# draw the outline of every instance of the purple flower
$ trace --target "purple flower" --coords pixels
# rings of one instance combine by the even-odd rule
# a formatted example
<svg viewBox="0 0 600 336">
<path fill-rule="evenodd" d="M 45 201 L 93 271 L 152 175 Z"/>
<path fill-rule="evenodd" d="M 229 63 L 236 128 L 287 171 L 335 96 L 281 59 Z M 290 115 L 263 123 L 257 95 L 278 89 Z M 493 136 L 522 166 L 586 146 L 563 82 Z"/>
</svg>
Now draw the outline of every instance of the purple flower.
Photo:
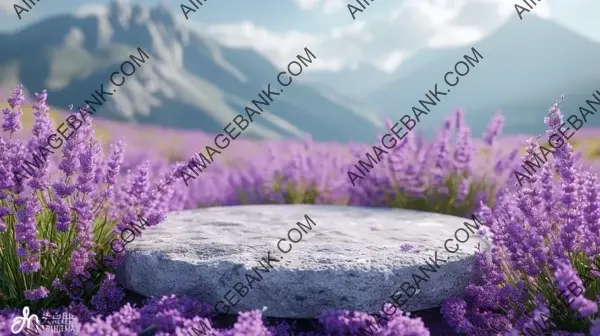
<svg viewBox="0 0 600 336">
<path fill-rule="evenodd" d="M 260 311 L 256 310 L 242 313 L 239 313 L 237 321 L 234 325 L 232 329 L 219 333 L 222 336 L 239 336 L 243 335 L 256 336 L 271 336 L 271 334 L 268 330 L 264 325 L 262 319 L 262 315 Z"/>
<path fill-rule="evenodd" d="M 469 194 L 469 192 L 471 184 L 470 178 L 464 178 L 459 182 L 457 193 L 456 192 L 455 206 L 460 206 L 466 199 Z"/>
<path fill-rule="evenodd" d="M 92 192 L 94 187 L 93 180 L 95 175 L 95 171 L 96 157 L 100 154 L 101 150 L 100 144 L 96 142 L 91 142 L 85 145 L 85 149 L 79 153 L 79 157 L 80 171 L 78 176 L 77 181 L 76 189 L 84 194 L 88 194 Z"/>
<path fill-rule="evenodd" d="M 123 154 L 125 146 L 124 142 L 120 141 L 116 144 L 111 145 L 111 154 L 109 159 L 107 163 L 107 169 L 105 172 L 104 181 L 102 182 L 106 183 L 105 191 L 102 196 L 102 200 L 111 197 L 114 189 L 114 186 L 117 180 L 117 175 L 119 174 L 121 165 L 123 162 Z"/>
<path fill-rule="evenodd" d="M 600 336 L 600 319 L 595 319 L 592 321 L 592 325 L 589 331 L 589 335 L 592 336 Z"/>
<path fill-rule="evenodd" d="M 482 136 L 483 140 L 488 146 L 492 146 L 494 144 L 494 140 L 500 135 L 504 122 L 504 117 L 501 115 L 497 115 L 492 118 L 489 124 Z"/>
<path fill-rule="evenodd" d="M 47 297 L 49 293 L 49 291 L 44 287 L 39 287 L 39 288 L 32 290 L 25 290 L 24 293 L 25 297 L 29 300 L 33 301 L 42 299 Z"/>
<path fill-rule="evenodd" d="M 465 288 L 466 297 L 447 301 L 441 311 L 454 328 L 468 335 L 492 335 L 517 332 L 540 315 L 537 308 L 554 300 L 546 296 L 553 283 L 566 288 L 577 274 L 564 268 L 574 255 L 585 254 L 584 262 L 595 260 L 600 232 L 597 178 L 576 164 L 578 155 L 568 143 L 529 178 L 530 184 L 516 189 L 506 183 L 507 175 L 517 164 L 518 150 L 495 144 L 502 128 L 503 118 L 495 115 L 481 141 L 473 138 L 460 110 L 443 123 L 436 139 L 430 142 L 413 130 L 390 148 L 381 145 L 398 139 L 379 137 L 377 147 L 386 151 L 377 157 L 377 167 L 366 169 L 355 187 L 346 179 L 348 170 L 376 149 L 368 145 L 325 145 L 311 140 L 270 142 L 238 165 L 213 163 L 186 185 L 175 172 L 184 166 L 179 161 L 199 152 L 197 144 L 184 153 L 174 153 L 169 162 L 156 159 L 150 148 L 144 148 L 145 153 L 124 159 L 124 142 L 113 145 L 105 157 L 88 119 L 61 147 L 61 156 L 48 157 L 41 168 L 31 172 L 29 184 L 16 185 L 15 172 L 23 171 L 23 163 L 39 151 L 45 136 L 53 129 L 48 113 L 47 92 L 35 96 L 33 138 L 28 141 L 0 139 L 0 221 L 0 238 L 12 239 L 4 233 L 15 233 L 9 255 L 18 257 L 16 274 L 25 279 L 18 294 L 9 302 L 20 302 L 26 296 L 41 294 L 39 290 L 23 293 L 22 288 L 50 288 L 64 292 L 68 278 L 88 273 L 99 246 L 107 247 L 106 237 L 96 235 L 117 233 L 141 215 L 150 227 L 159 224 L 169 211 L 209 206 L 275 203 L 345 204 L 361 206 L 407 208 L 471 217 L 471 211 L 481 214 L 491 249 L 475 251 L 475 260 L 480 278 Z M 118 305 L 123 297 L 110 273 L 97 283 L 84 283 L 95 311 L 71 303 L 69 309 L 78 313 L 77 335 L 188 334 L 205 326 L 212 328 L 211 310 L 194 300 L 169 297 L 154 299 L 141 308 Z M 421 321 L 397 312 L 380 320 L 366 313 L 342 311 L 322 315 L 325 332 L 334 335 L 360 333 L 360 329 L 379 322 L 376 335 L 429 335 Z M 263 335 L 293 333 L 290 326 L 267 327 L 258 311 L 241 314 L 233 330 L 212 329 L 213 335 Z M 582 296 L 577 300 L 569 299 L 569 307 L 583 315 L 594 316 L 595 304 Z M 556 105 L 547 116 L 548 132 L 556 132 L 563 118 Z M 17 111 L 22 98 L 14 98 L 4 123 L 19 123 Z M 122 253 L 104 262 L 113 267 L 123 261 Z M 527 149 L 528 158 L 539 151 L 539 147 L 531 140 Z M 399 247 L 404 252 L 417 252 L 414 247 L 404 244 Z M 189 143 L 200 143 L 191 137 Z M 83 282 L 81 276 L 74 284 Z"/>
<path fill-rule="evenodd" d="M 23 94 L 23 87 L 24 86 L 20 85 L 13 90 L 13 96 L 7 100 L 11 108 L 7 108 L 3 109 L 4 119 L 2 126 L 4 131 L 10 131 L 11 135 L 21 129 L 20 117 L 23 113 L 20 107 L 25 98 Z"/>
<path fill-rule="evenodd" d="M 580 220 L 587 224 L 582 227 L 583 244 L 587 255 L 592 256 L 600 253 L 600 199 L 598 196 L 598 179 L 596 175 L 588 173 L 584 178 L 584 189 L 582 192 L 582 197 L 585 204 L 583 211 L 583 218 Z"/>
<path fill-rule="evenodd" d="M 377 332 L 377 336 L 429 336 L 430 334 L 429 330 L 425 326 L 421 318 L 410 318 L 407 316 L 397 316 L 388 321 L 387 323 L 382 329 Z"/>
<path fill-rule="evenodd" d="M 48 204 L 48 208 L 52 210 L 56 215 L 56 227 L 57 231 L 62 232 L 68 232 L 70 228 L 72 219 L 71 216 L 71 210 L 67 204 L 63 199 L 59 198 L 57 200 Z"/>
<path fill-rule="evenodd" d="M 554 273 L 557 285 L 562 294 L 564 292 L 570 307 L 575 311 L 579 312 L 582 317 L 587 317 L 597 312 L 598 308 L 596 303 L 584 297 L 584 286 L 581 280 L 571 266 L 570 264 L 562 263 L 557 266 L 556 270 Z M 582 289 L 578 296 L 572 291 L 573 284 L 577 284 L 577 289 Z M 568 300 L 572 298 L 572 302 Z"/>
<path fill-rule="evenodd" d="M 464 113 L 461 109 L 457 109 L 454 114 L 455 118 L 455 126 L 456 130 L 460 132 L 463 128 L 464 124 Z"/>
<path fill-rule="evenodd" d="M 67 185 L 66 183 L 62 182 L 57 182 L 52 185 L 54 192 L 56 193 L 58 197 L 63 198 L 70 196 L 75 190 L 75 186 L 71 185 Z"/>
<path fill-rule="evenodd" d="M 338 334 L 342 335 L 357 334 L 359 333 L 361 328 L 369 330 L 369 325 L 377 326 L 377 322 L 375 318 L 366 313 L 356 312 L 352 312 L 345 310 L 339 311 L 330 311 L 321 313 L 319 317 L 319 321 L 324 327 L 325 332 L 333 335 Z"/>
<path fill-rule="evenodd" d="M 101 145 L 93 131 L 90 118 L 84 120 L 78 129 L 68 133 L 68 140 L 61 142 L 58 136 L 54 142 L 55 148 L 49 149 L 47 142 L 49 136 L 56 132 L 50 118 L 46 91 L 36 94 L 33 109 L 35 120 L 30 138 L 25 141 L 11 137 L 20 127 L 20 107 L 24 100 L 23 89 L 20 85 L 13 92 L 13 97 L 9 98 L 10 109 L 5 111 L 3 129 L 11 133 L 10 137 L 0 138 L 0 199 L 3 203 L 0 207 L 0 241 L 10 242 L 0 248 L 0 257 L 7 262 L 0 269 L 0 276 L 9 287 L 0 291 L 0 301 L 10 305 L 18 303 L 27 298 L 50 298 L 44 288 L 51 288 L 65 292 L 67 279 L 72 279 L 75 285 L 83 284 L 84 289 L 92 295 L 92 300 L 98 310 L 114 310 L 117 306 L 120 295 L 111 275 L 97 283 L 85 283 L 79 275 L 86 276 L 99 247 L 107 247 L 115 213 L 122 212 L 129 223 L 140 212 L 147 212 L 149 225 L 155 225 L 163 221 L 167 212 L 176 209 L 182 209 L 189 201 L 188 194 L 174 187 L 175 176 L 164 176 L 178 166 L 160 160 L 151 165 L 146 163 L 131 182 L 121 187 L 125 191 L 135 191 L 122 205 L 113 203 L 116 185 L 124 180 L 119 168 L 123 161 L 124 142 L 113 145 L 110 157 L 104 158 Z M 126 332 L 129 327 L 134 334 L 140 330 L 135 326 L 115 326 L 116 333 Z M 151 183 L 158 179 L 166 186 L 166 190 L 157 191 Z M 110 261 L 108 266 L 116 266 L 123 259 L 121 254 Z M 62 146 L 62 158 L 53 155 Z M 28 183 L 22 183 L 27 177 L 31 177 Z M 50 301 L 48 305 L 54 305 L 59 301 Z M 23 288 L 39 288 L 32 290 L 23 291 Z M 98 328 L 102 329 L 105 325 L 100 322 Z M 169 312 L 162 312 L 163 316 L 168 316 Z M 93 327 L 85 326 L 86 331 Z"/>
<path fill-rule="evenodd" d="M 52 122 L 48 113 L 49 108 L 46 102 L 47 96 L 46 89 L 40 94 L 36 93 L 36 103 L 33 105 L 35 120 L 34 126 L 32 131 L 33 135 L 28 144 L 28 149 L 30 153 L 40 153 L 44 147 L 49 153 L 44 152 L 44 154 L 39 156 L 43 158 L 39 167 L 33 171 L 32 178 L 28 183 L 34 190 L 42 190 L 48 187 L 49 183 L 48 177 L 49 167 L 48 159 L 45 156 L 50 155 L 54 152 L 48 148 L 47 139 L 53 132 Z"/>
<path fill-rule="evenodd" d="M 34 198 L 27 198 L 16 201 L 21 204 L 23 208 L 17 211 L 17 216 L 18 222 L 15 226 L 15 237 L 17 242 L 24 244 L 24 245 L 30 253 L 30 259 L 25 262 L 22 266 L 26 272 L 36 272 L 39 268 L 39 264 L 36 260 L 36 253 L 40 248 L 40 244 L 37 238 L 36 220 L 35 216 L 39 210 L 39 205 Z"/>
<path fill-rule="evenodd" d="M 75 230 L 77 233 L 77 238 L 79 242 L 79 246 L 73 251 L 70 266 L 70 275 L 74 276 L 85 273 L 85 267 L 90 260 L 96 253 L 91 249 L 94 246 L 92 228 L 94 218 L 91 207 L 92 207 L 89 201 L 75 201 L 73 209 L 77 216 Z"/>
<path fill-rule="evenodd" d="M 27 255 L 27 250 L 25 248 L 21 247 L 20 247 L 16 249 L 16 254 L 18 257 L 25 258 Z"/>
<path fill-rule="evenodd" d="M 81 127 L 80 130 L 65 140 L 66 144 L 63 143 L 62 148 L 62 159 L 58 166 L 60 170 L 64 172 L 66 176 L 70 176 L 77 172 L 80 167 L 80 163 L 79 159 L 85 147 L 84 141 L 86 140 L 82 139 Z"/>
<path fill-rule="evenodd" d="M 444 302 L 441 309 L 441 313 L 444 318 L 450 327 L 454 328 L 457 333 L 467 333 L 472 330 L 473 327 L 467 318 L 467 305 L 465 301 L 461 299 L 455 298 L 451 298 Z"/>
<path fill-rule="evenodd" d="M 401 251 L 406 252 L 410 251 L 414 246 L 410 244 L 406 243 L 405 243 L 401 245 L 400 248 Z"/>
<path fill-rule="evenodd" d="M 466 127 L 464 127 L 458 131 L 457 140 L 454 153 L 454 164 L 455 168 L 459 171 L 463 171 L 468 170 L 472 162 L 473 147 L 471 142 L 470 129 Z"/>
<path fill-rule="evenodd" d="M 145 162 L 141 164 L 138 168 L 137 172 L 133 178 L 132 185 L 130 191 L 130 195 L 133 199 L 137 199 L 137 204 L 144 200 L 149 186 L 149 161 L 145 161 Z"/>
<path fill-rule="evenodd" d="M 469 334 L 518 334 L 522 328 L 539 322 L 543 309 L 531 310 L 530 302 L 534 298 L 538 308 L 556 300 L 548 296 L 548 284 L 555 282 L 561 293 L 549 293 L 553 296 L 567 294 L 567 305 L 585 318 L 597 313 L 597 304 L 585 297 L 583 284 L 571 266 L 570 257 L 575 253 L 586 253 L 590 261 L 597 253 L 597 244 L 599 227 L 597 209 L 597 179 L 576 166 L 572 148 L 566 143 L 560 150 L 556 150 L 555 161 L 549 160 L 536 173 L 529 176 L 530 183 L 516 189 L 511 186 L 496 192 L 494 208 L 481 204 L 479 212 L 489 230 L 491 247 L 488 251 L 477 251 L 476 261 L 483 280 L 481 284 L 470 284 L 466 289 L 468 300 L 449 301 L 442 310 L 447 321 L 459 331 Z M 548 134 L 555 132 L 562 122 L 560 111 L 555 104 L 545 121 L 548 126 Z M 539 146 L 530 138 L 524 159 L 532 159 Z M 500 171 L 510 166 L 507 162 L 500 163 Z M 553 329 L 553 334 L 561 332 Z M 559 174 L 555 177 L 555 168 Z M 540 289 L 545 284 L 546 288 Z"/>
<path fill-rule="evenodd" d="M 549 109 L 546 117 L 544 117 L 544 122 L 547 126 L 548 127 L 548 131 L 546 132 L 551 132 L 552 130 L 556 130 L 563 122 L 563 117 L 559 109 L 560 102 L 557 102 Z"/>
<path fill-rule="evenodd" d="M 122 288 L 116 283 L 114 274 L 106 273 L 106 277 L 100 285 L 100 288 L 97 294 L 92 298 L 91 302 L 97 311 L 103 313 L 108 313 L 113 311 L 119 308 L 121 300 L 124 298 L 125 294 Z"/>
</svg>

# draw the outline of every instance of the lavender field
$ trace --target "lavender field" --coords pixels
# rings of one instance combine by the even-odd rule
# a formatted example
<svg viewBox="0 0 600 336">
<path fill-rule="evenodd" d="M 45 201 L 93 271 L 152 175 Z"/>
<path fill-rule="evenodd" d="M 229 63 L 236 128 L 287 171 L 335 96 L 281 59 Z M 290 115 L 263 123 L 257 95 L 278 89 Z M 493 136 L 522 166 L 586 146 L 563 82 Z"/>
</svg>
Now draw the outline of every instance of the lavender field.
<svg viewBox="0 0 600 336">
<path fill-rule="evenodd" d="M 0 336 L 447 336 L 600 336 L 600 117 L 599 68 L 594 60 L 600 53 L 599 1 L 403 0 L 164 1 L 160 0 L 0 0 Z"/>
<path fill-rule="evenodd" d="M 119 125 L 103 121 L 88 121 L 19 186 L 13 175 L 44 141 L 64 116 L 50 112 L 51 98 L 44 91 L 28 102 L 18 87 L 3 111 L 3 133 L 0 143 L 1 176 L 0 269 L 0 333 L 9 336 L 23 304 L 39 314 L 69 312 L 77 317 L 70 335 L 201 335 L 207 327 L 212 335 L 295 335 L 292 325 L 266 323 L 259 310 L 240 314 L 232 329 L 215 328 L 213 307 L 190 298 L 172 296 L 150 299 L 141 307 L 124 302 L 124 291 L 116 282 L 112 271 L 122 260 L 122 254 L 111 253 L 108 242 L 139 215 L 146 219 L 148 226 L 160 225 L 170 211 L 203 207 L 249 204 L 322 204 L 413 209 L 469 217 L 474 213 L 486 223 L 480 234 L 492 242 L 491 250 L 476 253 L 481 276 L 466 288 L 467 297 L 448 299 L 442 306 L 442 316 L 455 333 L 467 335 L 515 335 L 548 322 L 553 335 L 600 335 L 597 304 L 600 288 L 596 268 L 600 234 L 600 219 L 596 162 L 599 152 L 595 129 L 583 129 L 565 145 L 522 188 L 517 185 L 512 172 L 537 151 L 536 135 L 501 138 L 503 116 L 495 116 L 480 139 L 475 139 L 459 110 L 448 114 L 432 141 L 411 132 L 353 187 L 346 172 L 371 148 L 371 144 L 349 144 L 345 146 L 306 141 L 278 141 L 262 142 L 238 141 L 226 158 L 219 157 L 187 187 L 178 176 L 188 157 L 200 148 L 209 135 Z M 327 311 L 319 319 L 321 332 L 311 334 L 340 335 L 357 334 L 377 321 L 374 316 L 362 312 Z M 432 335 L 422 321 L 395 310 L 376 322 L 382 326 L 372 335 Z M 539 113 L 540 123 L 545 123 L 548 131 L 538 139 L 540 144 L 563 123 L 558 103 Z M 574 292 L 573 286 L 580 290 L 567 301 L 559 301 L 559 293 Z M 78 296 L 68 289 L 73 283 L 83 290 Z M 168 156 L 160 149 L 170 148 Z"/>
</svg>

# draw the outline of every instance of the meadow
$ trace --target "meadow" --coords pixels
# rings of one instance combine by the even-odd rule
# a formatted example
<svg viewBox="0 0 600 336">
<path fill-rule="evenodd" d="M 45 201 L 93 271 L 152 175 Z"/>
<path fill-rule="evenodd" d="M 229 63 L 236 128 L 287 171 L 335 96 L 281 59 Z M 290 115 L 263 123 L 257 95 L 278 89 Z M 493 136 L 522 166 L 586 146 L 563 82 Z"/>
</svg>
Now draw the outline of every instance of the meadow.
<svg viewBox="0 0 600 336">
<path fill-rule="evenodd" d="M 0 305 L 0 333 L 9 335 L 13 320 L 26 305 L 39 314 L 68 311 L 76 316 L 73 335 L 190 335 L 215 322 L 210 305 L 189 298 L 170 296 L 152 298 L 139 307 L 123 302 L 124 294 L 110 271 L 123 260 L 117 255 L 107 263 L 108 272 L 95 271 L 91 265 L 102 261 L 100 255 L 110 254 L 107 242 L 139 215 L 147 219 L 150 226 L 160 225 L 169 211 L 226 205 L 310 203 L 413 209 L 468 217 L 475 212 L 487 226 L 481 234 L 492 241 L 491 253 L 481 252 L 476 257 L 483 277 L 467 287 L 468 297 L 447 299 L 442 308 L 445 320 L 458 334 L 471 335 L 514 334 L 538 324 L 542 316 L 549 315 L 552 331 L 559 335 L 600 335 L 597 304 L 600 291 L 600 274 L 594 270 L 600 245 L 600 188 L 596 176 L 600 153 L 600 130 L 581 129 L 568 144 L 560 148 L 529 185 L 519 188 L 511 172 L 536 150 L 537 144 L 528 135 L 501 137 L 503 116 L 493 117 L 484 135 L 472 135 L 461 111 L 451 111 L 440 126 L 436 139 L 427 140 L 414 131 L 385 155 L 380 163 L 353 187 L 346 172 L 375 144 L 326 144 L 305 140 L 252 141 L 238 139 L 187 187 L 175 175 L 192 155 L 212 140 L 207 134 L 140 126 L 125 125 L 102 120 L 89 121 L 23 185 L 17 185 L 12 175 L 68 114 L 50 110 L 45 92 L 27 101 L 18 87 L 4 109 L 3 133 L 0 142 Z M 293 335 L 293 327 L 286 323 L 268 324 L 259 311 L 241 313 L 232 329 L 213 329 L 213 335 Z M 319 321 L 326 335 L 351 335 L 377 321 L 369 313 L 342 311 L 322 312 Z M 375 335 L 430 335 L 422 321 L 398 311 L 384 319 Z M 556 102 L 548 111 L 539 111 L 540 123 L 545 122 L 549 133 L 555 132 L 563 117 Z M 569 302 L 558 301 L 558 293 L 575 281 L 584 292 Z M 82 287 L 85 293 L 76 297 L 64 286 L 68 281 Z M 540 144 L 547 142 L 547 135 L 541 135 Z"/>
</svg>

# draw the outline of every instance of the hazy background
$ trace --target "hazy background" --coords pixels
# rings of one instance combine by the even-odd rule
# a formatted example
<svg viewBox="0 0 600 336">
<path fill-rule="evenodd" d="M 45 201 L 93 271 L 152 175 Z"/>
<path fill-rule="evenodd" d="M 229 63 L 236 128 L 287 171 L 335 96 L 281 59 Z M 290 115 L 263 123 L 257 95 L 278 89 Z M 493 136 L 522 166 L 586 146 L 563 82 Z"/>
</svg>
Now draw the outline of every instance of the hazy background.
<svg viewBox="0 0 600 336">
<path fill-rule="evenodd" d="M 385 116 L 395 120 L 407 112 L 473 46 L 485 57 L 424 120 L 419 129 L 430 135 L 452 109 L 462 107 L 475 136 L 479 136 L 492 116 L 501 111 L 505 118 L 504 134 L 536 133 L 543 130 L 542 117 L 561 93 L 567 96 L 562 111 L 568 116 L 600 87 L 597 57 L 600 52 L 599 3 L 588 0 L 557 1 L 545 0 L 519 20 L 513 4 L 499 0 L 459 0 L 375 1 L 353 21 L 343 0 L 229 0 L 225 1 L 209 0 L 186 21 L 179 5 L 188 2 L 117 1 L 42 0 L 19 20 L 12 6 L 16 1 L 0 0 L 0 86 L 4 95 L 19 82 L 30 92 L 49 91 L 49 103 L 57 109 L 65 109 L 71 104 L 80 105 L 103 83 L 107 84 L 111 73 L 140 46 L 152 56 L 119 90 L 95 116 L 129 124 L 162 126 L 175 129 L 174 134 L 185 134 L 189 131 L 219 132 L 269 82 L 275 82 L 276 74 L 308 46 L 317 58 L 272 105 L 243 135 L 244 139 L 302 138 L 307 133 L 319 141 L 372 143 L 381 131 Z M 587 127 L 600 126 L 600 118 L 592 118 Z M 142 128 L 146 136 L 152 129 Z"/>
</svg>

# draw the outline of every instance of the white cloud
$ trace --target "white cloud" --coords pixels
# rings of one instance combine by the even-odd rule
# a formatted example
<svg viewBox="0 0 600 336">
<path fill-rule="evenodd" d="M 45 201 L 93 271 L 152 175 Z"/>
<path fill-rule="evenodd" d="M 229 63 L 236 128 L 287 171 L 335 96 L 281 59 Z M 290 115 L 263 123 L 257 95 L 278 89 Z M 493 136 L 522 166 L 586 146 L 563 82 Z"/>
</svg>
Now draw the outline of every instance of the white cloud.
<svg viewBox="0 0 600 336">
<path fill-rule="evenodd" d="M 14 0 L 0 0 L 0 13 L 6 13 L 10 11 L 11 10 L 13 10 Z"/>
<path fill-rule="evenodd" d="M 109 10 L 107 6 L 101 4 L 93 3 L 89 3 L 81 6 L 77 8 L 75 12 L 75 16 L 79 17 L 94 16 L 92 15 L 102 16 L 107 14 Z"/>
<path fill-rule="evenodd" d="M 306 10 L 312 10 L 318 8 L 322 9 L 322 11 L 328 14 L 333 13 L 340 9 L 346 4 L 346 0 L 293 0 L 301 9 Z"/>
<path fill-rule="evenodd" d="M 206 34 L 214 38 L 221 44 L 231 47 L 251 47 L 262 54 L 278 66 L 284 66 L 307 47 L 318 57 L 321 56 L 317 46 L 322 42 L 323 38 L 315 35 L 301 33 L 294 31 L 279 33 L 272 32 L 262 27 L 258 27 L 254 23 L 246 21 L 239 24 L 230 24 L 210 26 L 201 30 L 201 34 Z M 340 63 L 342 60 L 330 59 L 325 62 L 315 62 L 315 68 L 311 64 L 311 69 L 323 67 L 327 68 L 326 63 L 330 65 Z"/>
<path fill-rule="evenodd" d="M 479 40 L 484 36 L 484 32 L 482 30 L 472 27 L 453 27 L 446 30 L 442 30 L 437 33 L 428 41 L 427 46 L 432 48 L 436 48 L 449 47 L 459 45 L 471 44 Z"/>
<path fill-rule="evenodd" d="M 548 3 L 546 2 L 542 2 L 544 3 L 537 3 L 537 4 L 534 8 L 530 10 L 530 13 L 534 14 L 547 19 L 552 17 L 552 12 L 550 7 Z"/>
<path fill-rule="evenodd" d="M 346 65 L 360 62 L 370 55 L 362 46 L 372 40 L 373 36 L 369 32 L 364 32 L 365 24 L 357 21 L 349 25 L 336 27 L 326 34 L 308 34 L 295 31 L 290 31 L 279 33 L 270 31 L 263 27 L 259 27 L 251 22 L 245 22 L 238 24 L 215 25 L 199 30 L 203 34 L 207 34 L 226 46 L 235 47 L 250 47 L 259 52 L 277 66 L 281 67 L 286 65 L 307 47 L 313 52 L 319 61 L 314 63 L 307 71 L 323 69 L 336 70 Z"/>
<path fill-rule="evenodd" d="M 391 72 L 395 69 L 408 57 L 408 53 L 404 51 L 400 50 L 395 50 L 390 53 L 391 54 L 386 55 L 386 57 L 382 58 L 380 62 L 380 66 L 383 70 Z"/>
<path fill-rule="evenodd" d="M 514 10 L 514 4 L 508 4 L 500 0 L 480 0 L 478 1 L 463 1 L 460 7 L 460 11 L 454 18 L 451 23 L 454 25 L 474 25 L 484 29 L 492 27 L 504 21 L 508 16 L 516 14 Z"/>
<path fill-rule="evenodd" d="M 306 10 L 314 8 L 317 5 L 322 1 L 320 0 L 294 0 L 294 2 L 298 4 L 301 9 L 305 9 Z"/>
<path fill-rule="evenodd" d="M 344 0 L 326 0 L 323 5 L 323 12 L 327 14 L 338 13 L 341 8 L 346 4 Z"/>
<path fill-rule="evenodd" d="M 85 40 L 85 36 L 83 32 L 78 28 L 71 28 L 67 34 L 66 35 L 63 42 L 65 46 L 72 48 L 78 48 L 82 47 Z"/>
<path fill-rule="evenodd" d="M 349 25 L 335 27 L 331 30 L 330 37 L 334 39 L 338 39 L 353 38 L 367 42 L 373 40 L 373 35 L 366 31 L 366 23 L 363 21 L 356 21 Z"/>
<path fill-rule="evenodd" d="M 310 34 L 297 31 L 274 32 L 249 22 L 239 24 L 217 25 L 203 30 L 224 44 L 235 47 L 251 47 L 258 51 L 278 66 L 283 66 L 307 46 L 318 58 L 314 68 L 335 69 L 342 67 L 352 67 L 365 61 L 386 71 L 392 71 L 405 59 L 417 50 L 427 47 L 446 47 L 470 44 L 480 39 L 516 14 L 513 4 L 508 3 L 504 0 L 403 0 L 396 8 L 378 17 L 371 18 L 367 21 L 357 20 L 348 25 L 333 27 L 327 32 L 316 34 Z M 349 0 L 294 0 L 300 8 L 308 10 L 322 9 L 326 6 L 338 9 Z M 546 18 L 551 15 L 550 7 L 542 2 L 530 12 Z"/>
</svg>

